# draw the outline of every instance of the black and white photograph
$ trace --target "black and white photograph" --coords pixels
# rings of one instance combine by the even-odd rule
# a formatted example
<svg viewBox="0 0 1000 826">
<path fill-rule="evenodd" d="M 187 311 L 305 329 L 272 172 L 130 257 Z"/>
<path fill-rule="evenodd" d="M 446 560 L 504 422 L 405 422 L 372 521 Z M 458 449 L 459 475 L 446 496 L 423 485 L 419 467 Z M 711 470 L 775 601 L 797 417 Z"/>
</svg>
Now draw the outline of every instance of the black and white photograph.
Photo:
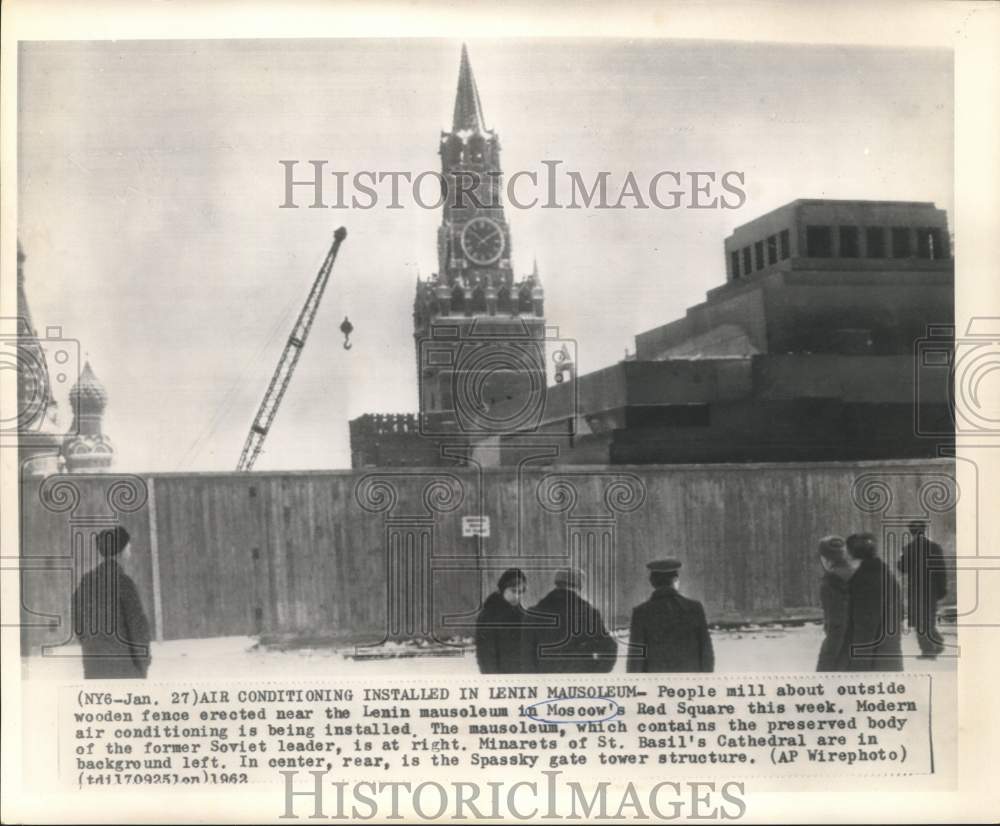
<svg viewBox="0 0 1000 826">
<path fill-rule="evenodd" d="M 753 790 L 940 793 L 934 806 L 894 808 L 916 822 L 987 818 L 986 796 L 955 801 L 962 744 L 960 678 L 991 637 L 996 576 L 988 526 L 1000 315 L 988 294 L 963 298 L 960 271 L 996 268 L 979 257 L 998 217 L 967 200 L 958 126 L 970 75 L 952 38 L 931 30 L 936 19 L 964 32 L 963 9 L 997 31 L 997 9 L 970 2 L 884 6 L 885 36 L 843 33 L 879 15 L 851 4 L 824 35 L 834 5 L 759 4 L 789 26 L 741 36 L 755 4 L 731 4 L 736 18 L 671 34 L 698 4 L 635 5 L 628 20 L 651 20 L 648 34 L 496 26 L 337 34 L 336 3 L 296 35 L 199 33 L 192 17 L 158 9 L 171 26 L 137 36 L 17 36 L 4 39 L 4 162 L 3 401 L 4 527 L 5 685 L 19 684 L 21 739 L 3 750 L 42 749 L 23 769 L 50 766 L 52 785 L 101 807 L 107 823 L 150 816 L 140 801 L 117 808 L 114 786 L 157 785 L 160 794 L 268 792 L 265 821 L 321 811 L 319 770 L 343 778 L 336 802 L 328 779 L 324 818 L 386 818 L 383 798 L 365 805 L 358 778 L 425 780 L 442 789 L 391 809 L 411 820 L 762 818 Z M 479 808 L 448 797 L 449 771 L 481 784 L 509 773 L 547 783 L 547 804 L 475 789 Z M 600 781 L 600 811 L 561 788 L 559 777 Z M 712 779 L 711 806 L 689 788 L 656 796 L 654 777 L 683 784 Z M 786 816 L 818 821 L 841 809 L 787 803 Z M 987 136 L 977 169 L 998 170 Z M 22 800 L 23 823 L 40 816 Z"/>
</svg>

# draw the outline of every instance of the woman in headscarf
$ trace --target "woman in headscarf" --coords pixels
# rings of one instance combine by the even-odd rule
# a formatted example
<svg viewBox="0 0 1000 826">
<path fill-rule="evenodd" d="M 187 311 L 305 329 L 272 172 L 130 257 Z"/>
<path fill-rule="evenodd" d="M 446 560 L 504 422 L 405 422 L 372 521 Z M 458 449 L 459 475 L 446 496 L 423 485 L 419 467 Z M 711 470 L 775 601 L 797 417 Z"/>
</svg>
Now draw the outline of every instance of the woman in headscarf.
<svg viewBox="0 0 1000 826">
<path fill-rule="evenodd" d="M 518 567 L 504 571 L 497 584 L 497 589 L 487 597 L 477 619 L 476 628 L 476 656 L 481 673 L 523 673 L 528 670 L 525 655 L 525 643 L 523 633 L 523 620 L 525 613 L 521 603 L 527 584 L 526 576 Z"/>
<path fill-rule="evenodd" d="M 845 540 L 841 536 L 831 535 L 820 540 L 818 549 L 820 562 L 825 572 L 820 585 L 820 599 L 823 612 L 825 636 L 820 649 L 816 670 L 822 672 L 849 670 L 850 592 L 849 581 L 854 574 L 859 563 L 848 556 Z"/>
</svg>

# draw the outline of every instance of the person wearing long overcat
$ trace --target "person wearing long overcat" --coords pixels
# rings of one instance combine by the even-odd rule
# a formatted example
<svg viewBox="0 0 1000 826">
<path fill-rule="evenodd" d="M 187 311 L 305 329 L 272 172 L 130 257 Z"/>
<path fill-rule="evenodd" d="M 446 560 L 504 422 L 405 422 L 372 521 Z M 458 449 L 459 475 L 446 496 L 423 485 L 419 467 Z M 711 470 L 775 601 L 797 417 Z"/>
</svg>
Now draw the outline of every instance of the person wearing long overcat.
<svg viewBox="0 0 1000 826">
<path fill-rule="evenodd" d="M 850 581 L 861 563 L 848 555 L 845 539 L 839 536 L 829 535 L 819 541 L 819 558 L 824 571 L 820 586 L 820 600 L 823 612 L 824 638 L 819 653 L 816 670 L 822 672 L 849 670 L 849 636 L 851 615 L 850 594 Z"/>
<path fill-rule="evenodd" d="M 907 580 L 907 624 L 916 631 L 922 658 L 933 659 L 944 650 L 943 641 L 937 629 L 937 604 L 947 593 L 947 584 L 944 557 L 942 547 L 927 536 L 927 522 L 915 521 L 908 526 L 911 539 L 903 545 L 898 567 Z"/>
<path fill-rule="evenodd" d="M 714 652 L 704 609 L 701 603 L 681 595 L 678 589 L 681 561 L 674 559 L 665 559 L 647 563 L 650 583 L 654 589 L 650 599 L 633 609 L 630 628 L 630 643 L 634 651 L 644 651 L 628 657 L 627 668 L 628 672 L 712 672 L 714 668 Z"/>
<path fill-rule="evenodd" d="M 901 643 L 902 604 L 899 584 L 891 570 L 878 555 L 875 537 L 867 533 L 849 535 L 846 542 L 849 555 L 860 562 L 849 582 L 850 598 L 850 622 L 848 660 L 848 671 L 903 671 Z"/>
<path fill-rule="evenodd" d="M 528 652 L 534 672 L 541 673 L 579 673 L 612 671 L 617 657 L 617 643 L 609 633 L 599 610 L 588 602 L 580 593 L 585 583 L 585 572 L 578 568 L 564 568 L 556 572 L 554 580 L 555 587 L 532 608 L 527 619 L 529 647 Z"/>
<path fill-rule="evenodd" d="M 487 597 L 477 618 L 476 629 L 476 656 L 481 673 L 522 673 L 528 669 L 525 653 L 524 624 L 525 612 L 521 603 L 527 584 L 527 578 L 520 568 L 512 568 L 505 571 L 499 579 L 496 589 Z"/>
<path fill-rule="evenodd" d="M 103 561 L 83 575 L 72 599 L 73 628 L 82 648 L 85 677 L 89 679 L 142 679 L 146 677 L 151 660 L 149 626 L 136 585 L 122 567 L 132 555 L 131 539 L 126 529 L 119 526 L 101 532 L 98 536 L 98 551 Z"/>
</svg>

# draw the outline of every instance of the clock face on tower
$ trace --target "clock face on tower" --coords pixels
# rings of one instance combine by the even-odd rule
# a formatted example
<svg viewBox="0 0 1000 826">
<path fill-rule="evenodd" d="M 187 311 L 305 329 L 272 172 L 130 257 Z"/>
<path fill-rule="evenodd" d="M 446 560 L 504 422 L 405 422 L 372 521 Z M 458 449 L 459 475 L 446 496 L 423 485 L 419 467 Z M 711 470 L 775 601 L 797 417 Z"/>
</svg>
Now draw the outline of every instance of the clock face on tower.
<svg viewBox="0 0 1000 826">
<path fill-rule="evenodd" d="M 475 217 L 464 226 L 461 236 L 461 245 L 466 256 L 473 264 L 486 265 L 493 263 L 501 256 L 505 243 L 503 232 L 501 226 L 491 219 L 484 217 Z"/>
</svg>

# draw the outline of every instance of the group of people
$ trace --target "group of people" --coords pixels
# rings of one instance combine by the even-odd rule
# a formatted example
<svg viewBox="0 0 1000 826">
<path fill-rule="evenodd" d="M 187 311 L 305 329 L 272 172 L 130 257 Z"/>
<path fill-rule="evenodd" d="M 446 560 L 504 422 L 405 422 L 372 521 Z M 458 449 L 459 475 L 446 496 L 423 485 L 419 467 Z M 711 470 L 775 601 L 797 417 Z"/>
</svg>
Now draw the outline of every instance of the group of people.
<svg viewBox="0 0 1000 826">
<path fill-rule="evenodd" d="M 901 588 L 894 572 L 879 556 L 875 537 L 866 532 L 843 537 L 833 535 L 825 537 L 819 542 L 819 557 L 825 571 L 820 589 L 825 634 L 817 662 L 817 671 L 900 671 L 903 667 L 901 640 L 903 612 Z M 915 521 L 908 526 L 910 537 L 903 546 L 897 568 L 907 579 L 907 624 L 915 630 L 922 658 L 933 659 L 945 649 L 936 625 L 937 603 L 946 595 L 946 576 L 942 548 L 927 537 L 927 523 Z"/>
<path fill-rule="evenodd" d="M 528 580 L 520 568 L 505 571 L 479 613 L 476 626 L 476 656 L 481 673 L 610 672 L 618 658 L 618 646 L 598 610 L 581 595 L 585 574 L 576 568 L 557 571 L 553 589 L 529 610 L 521 604 Z M 824 572 L 819 589 L 824 621 L 824 636 L 816 667 L 817 671 L 900 671 L 903 667 L 902 645 L 903 599 L 896 573 L 880 558 L 875 537 L 867 532 L 846 537 L 826 536 L 819 542 L 819 556 Z M 669 559 L 648 563 L 652 595 L 632 611 L 627 664 L 628 672 L 711 672 L 714 668 L 714 653 L 703 604 L 682 596 L 678 589 L 681 561 Z M 907 581 L 906 617 L 917 636 L 922 658 L 935 658 L 945 648 L 936 626 L 937 604 L 946 594 L 946 577 L 942 547 L 929 539 L 924 521 L 909 524 L 910 538 L 904 543 L 897 568 Z"/>
<path fill-rule="evenodd" d="M 599 610 L 581 595 L 586 580 L 583 570 L 567 567 L 556 572 L 553 589 L 529 610 L 522 606 L 528 578 L 519 567 L 505 571 L 479 613 L 476 624 L 476 657 L 482 673 L 566 673 L 611 672 L 620 651 Z M 816 666 L 818 671 L 902 671 L 901 631 L 903 606 L 900 584 L 891 568 L 879 557 L 875 536 L 860 532 L 847 537 L 827 536 L 819 542 L 819 556 L 824 572 L 819 590 L 824 619 L 824 637 Z M 85 675 L 89 678 L 145 678 L 150 662 L 150 628 L 135 584 L 119 564 L 130 555 L 130 536 L 119 526 L 98 535 L 101 563 L 83 576 L 72 600 L 73 626 L 83 650 Z M 715 668 L 713 647 L 703 605 L 679 593 L 680 560 L 668 559 L 648 563 L 651 598 L 634 608 L 631 618 L 627 667 L 628 672 L 711 672 Z M 897 567 L 907 580 L 907 620 L 916 633 L 922 657 L 935 658 L 944 647 L 936 626 L 937 604 L 946 594 L 946 576 L 942 548 L 928 538 L 926 522 L 912 522 Z"/>
<path fill-rule="evenodd" d="M 481 673 L 570 673 L 611 672 L 618 658 L 618 645 L 607 629 L 600 612 L 580 594 L 586 580 L 583 570 L 567 567 L 556 572 L 553 589 L 529 610 L 521 606 L 528 579 L 520 568 L 507 569 L 500 578 L 496 590 L 485 601 L 476 623 L 476 656 Z M 672 558 L 648 563 L 649 579 L 654 591 L 648 600 L 633 609 L 630 630 L 631 652 L 626 664 L 628 672 L 711 672 L 714 668 L 714 652 L 704 609 L 701 603 L 682 596 L 677 587 L 682 563 Z"/>
</svg>

